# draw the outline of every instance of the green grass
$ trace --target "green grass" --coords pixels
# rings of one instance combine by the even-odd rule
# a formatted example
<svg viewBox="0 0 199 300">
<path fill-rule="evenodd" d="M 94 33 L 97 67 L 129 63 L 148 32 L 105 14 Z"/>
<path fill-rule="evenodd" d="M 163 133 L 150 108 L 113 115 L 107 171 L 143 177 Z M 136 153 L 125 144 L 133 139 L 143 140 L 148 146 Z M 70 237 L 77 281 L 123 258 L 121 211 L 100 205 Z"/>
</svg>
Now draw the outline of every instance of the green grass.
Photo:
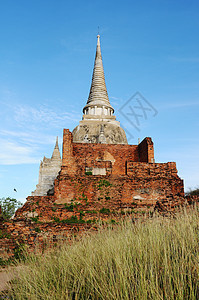
<svg viewBox="0 0 199 300">
<path fill-rule="evenodd" d="M 119 225 L 115 225 L 100 231 L 94 235 L 85 237 L 79 241 L 75 241 L 70 245 L 63 245 L 60 250 L 55 250 L 43 256 L 30 256 L 26 264 L 28 266 L 19 272 L 19 277 L 12 285 L 11 299 L 51 299 L 55 300 L 70 299 L 103 299 L 112 300 L 119 299 L 123 300 L 128 299 L 153 300 L 166 299 L 199 299 L 199 285 L 198 281 L 199 275 L 199 216 L 197 208 L 190 211 L 181 213 L 174 219 L 155 217 L 142 223 L 138 222 L 134 225 L 129 220 Z"/>
</svg>

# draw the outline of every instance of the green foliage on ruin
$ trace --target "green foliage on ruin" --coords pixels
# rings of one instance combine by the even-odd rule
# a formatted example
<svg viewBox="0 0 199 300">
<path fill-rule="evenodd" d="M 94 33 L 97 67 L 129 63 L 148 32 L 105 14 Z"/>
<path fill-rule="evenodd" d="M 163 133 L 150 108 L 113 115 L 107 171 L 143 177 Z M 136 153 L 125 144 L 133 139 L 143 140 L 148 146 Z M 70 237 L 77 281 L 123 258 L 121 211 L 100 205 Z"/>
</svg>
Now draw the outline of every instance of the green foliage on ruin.
<svg viewBox="0 0 199 300">
<path fill-rule="evenodd" d="M 42 230 L 38 227 L 36 227 L 35 230 L 35 232 L 40 233 L 41 231 Z"/>
<path fill-rule="evenodd" d="M 70 218 L 59 221 L 64 224 L 81 224 L 85 223 L 85 220 L 82 219 L 80 215 L 80 219 L 77 218 L 77 216 L 73 216 Z"/>
<path fill-rule="evenodd" d="M 95 210 L 86 210 L 85 213 L 97 214 L 97 211 Z"/>
<path fill-rule="evenodd" d="M 95 218 L 93 219 L 89 219 L 85 222 L 88 224 L 95 224 L 97 222 Z"/>
<path fill-rule="evenodd" d="M 69 205 L 65 203 L 64 206 L 64 208 L 68 211 L 73 212 L 74 210 L 74 204 L 73 203 L 69 204 Z"/>
<path fill-rule="evenodd" d="M 32 219 L 30 220 L 36 223 L 39 223 L 39 216 L 36 216 L 34 217 L 29 218 Z"/>
<path fill-rule="evenodd" d="M 60 220 L 61 219 L 57 217 L 53 217 L 54 222 L 61 224 L 81 224 L 85 223 L 85 220 L 82 219 L 82 215 L 80 213 L 80 217 L 79 220 L 77 216 L 71 216 L 71 217 L 66 219 Z"/>
<path fill-rule="evenodd" d="M 106 214 L 110 214 L 110 209 L 106 208 L 102 208 L 101 210 L 100 208 L 100 213 Z"/>
<path fill-rule="evenodd" d="M 87 171 L 86 170 L 85 175 L 92 175 L 92 171 Z"/>
<path fill-rule="evenodd" d="M 112 185 L 109 181 L 105 179 L 101 179 L 98 184 L 98 187 L 99 189 L 103 187 L 103 186 L 106 187 L 112 186 Z"/>
<path fill-rule="evenodd" d="M 6 238 L 10 239 L 11 237 L 11 235 L 5 231 L 1 230 L 0 231 L 0 239 Z"/>
</svg>

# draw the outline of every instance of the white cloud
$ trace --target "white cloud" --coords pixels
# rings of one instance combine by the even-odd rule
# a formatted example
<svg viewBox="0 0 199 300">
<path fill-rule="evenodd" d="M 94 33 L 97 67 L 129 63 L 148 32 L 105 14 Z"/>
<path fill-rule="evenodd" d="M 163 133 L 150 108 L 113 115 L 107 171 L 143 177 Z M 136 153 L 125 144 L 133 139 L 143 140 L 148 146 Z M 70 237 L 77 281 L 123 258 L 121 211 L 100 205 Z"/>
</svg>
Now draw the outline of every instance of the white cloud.
<svg viewBox="0 0 199 300">
<path fill-rule="evenodd" d="M 121 106 L 124 101 L 122 98 L 120 98 L 113 96 L 109 96 L 110 101 L 111 103 L 114 107 Z"/>
<path fill-rule="evenodd" d="M 23 124 L 28 122 L 29 124 L 32 123 L 36 126 L 39 125 L 45 126 L 45 125 L 53 127 L 64 127 L 63 124 L 67 121 L 79 121 L 80 117 L 79 115 L 74 112 L 66 112 L 56 111 L 44 105 L 37 108 L 29 106 L 19 105 L 17 105 L 14 109 L 14 117 L 17 123 L 23 125 Z"/>
<path fill-rule="evenodd" d="M 179 57 L 172 56 L 168 58 L 170 59 L 168 60 L 171 60 L 176 62 L 180 62 L 195 63 L 199 63 L 199 57 Z"/>
<path fill-rule="evenodd" d="M 194 101 L 190 102 L 192 101 L 184 102 L 170 102 L 169 104 L 169 102 L 162 104 L 158 105 L 158 109 L 162 109 L 177 108 L 190 107 L 199 106 L 199 99 L 198 101 Z"/>
<path fill-rule="evenodd" d="M 22 131 L 2 130 L 0 130 L 0 136 L 5 137 L 10 139 L 17 138 L 22 142 L 29 144 L 38 145 L 39 148 L 39 145 L 47 145 L 54 144 L 56 139 L 54 135 L 51 135 L 39 132 L 39 130 L 35 132 L 36 131 L 30 131 L 26 132 Z M 59 142 L 63 141 L 61 140 L 63 139 L 59 137 Z"/>
<path fill-rule="evenodd" d="M 0 149 L 0 164 L 3 165 L 23 164 L 32 163 L 38 163 L 39 159 L 40 158 L 35 157 L 34 152 L 35 152 L 33 147 L 31 146 L 21 145 L 17 142 L 0 139 L 0 144 L 2 145 Z"/>
<path fill-rule="evenodd" d="M 2 165 L 23 164 L 38 163 L 40 157 L 46 154 L 44 148 L 48 151 L 48 145 L 54 145 L 56 140 L 56 136 L 57 128 L 61 129 L 65 127 L 66 123 L 70 123 L 75 120 L 75 112 L 69 113 L 55 112 L 53 109 L 43 105 L 37 108 L 26 105 L 17 105 L 13 107 L 9 104 L 5 105 L 5 107 L 10 109 L 10 113 L 9 118 L 6 122 L 2 123 L 2 128 L 0 131 L 0 164 Z M 63 139 L 59 137 L 60 145 Z M 53 150 L 53 146 L 49 148 Z"/>
</svg>

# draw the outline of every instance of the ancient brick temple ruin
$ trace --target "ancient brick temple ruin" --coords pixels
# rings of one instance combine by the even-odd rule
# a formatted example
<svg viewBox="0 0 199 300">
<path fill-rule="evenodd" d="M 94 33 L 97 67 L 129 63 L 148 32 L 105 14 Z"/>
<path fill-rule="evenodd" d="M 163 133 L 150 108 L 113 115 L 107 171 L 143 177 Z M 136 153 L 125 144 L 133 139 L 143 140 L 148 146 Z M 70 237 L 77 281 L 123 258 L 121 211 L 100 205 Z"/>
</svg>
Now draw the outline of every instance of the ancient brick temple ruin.
<svg viewBox="0 0 199 300">
<path fill-rule="evenodd" d="M 114 222 L 126 214 L 137 216 L 152 212 L 156 209 L 171 211 L 178 205 L 182 204 L 184 200 L 184 194 L 183 181 L 178 176 L 175 162 L 155 163 L 153 142 L 151 138 L 147 137 L 137 145 L 129 145 L 124 131 L 114 115 L 114 110 L 109 101 L 104 75 L 100 44 L 100 38 L 98 34 L 97 41 L 97 47 L 91 86 L 87 103 L 83 110 L 83 117 L 72 133 L 66 128 L 63 132 L 63 142 L 62 161 L 61 159 L 57 142 L 51 159 L 44 158 L 40 166 L 39 182 L 35 191 L 27 198 L 27 202 L 16 213 L 12 224 L 8 223 L 2 226 L 12 234 L 17 232 L 16 236 L 21 237 L 30 245 L 34 245 L 36 240 L 43 241 L 43 233 L 56 239 L 62 230 L 66 234 L 75 231 L 80 231 L 96 224 L 97 220 L 101 219 L 105 222 Z"/>
<path fill-rule="evenodd" d="M 64 129 L 63 138 L 63 144 L 62 163 L 60 156 L 58 145 L 57 143 L 51 159 L 44 158 L 40 165 L 39 183 L 36 190 L 32 194 L 32 196 L 44 196 L 53 194 L 54 203 L 70 203 L 72 199 L 77 199 L 82 195 L 79 195 L 80 181 L 85 195 L 89 201 L 99 202 L 99 193 L 96 189 L 96 183 L 100 180 L 108 180 L 111 184 L 112 188 L 109 192 L 109 198 L 118 203 L 129 203 L 139 201 L 144 201 L 151 205 L 162 199 L 173 198 L 184 195 L 183 186 L 183 182 L 178 176 L 175 162 L 163 163 L 155 163 L 153 144 L 152 139 L 148 137 L 143 140 L 139 145 L 128 145 L 125 133 L 114 115 L 114 110 L 109 101 L 105 81 L 100 44 L 100 37 L 98 34 L 97 41 L 97 47 L 93 73 L 91 87 L 87 103 L 83 110 L 83 117 L 79 124 L 71 133 L 68 129 Z M 106 202 L 107 205 L 111 207 L 111 203 Z M 54 184 L 54 194 L 52 190 Z"/>
</svg>

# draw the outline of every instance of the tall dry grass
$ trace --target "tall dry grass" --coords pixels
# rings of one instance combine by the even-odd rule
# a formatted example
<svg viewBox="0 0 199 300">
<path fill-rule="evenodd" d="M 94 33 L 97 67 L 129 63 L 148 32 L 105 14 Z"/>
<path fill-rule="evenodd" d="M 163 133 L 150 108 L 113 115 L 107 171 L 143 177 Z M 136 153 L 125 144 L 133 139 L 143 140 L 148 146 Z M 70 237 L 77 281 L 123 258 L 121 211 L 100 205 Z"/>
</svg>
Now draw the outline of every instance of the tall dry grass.
<svg viewBox="0 0 199 300">
<path fill-rule="evenodd" d="M 154 299 L 199 299 L 199 286 L 198 282 L 199 274 L 199 216 L 197 208 L 188 212 L 184 211 L 174 219 L 156 217 L 143 223 L 139 222 L 134 225 L 129 220 L 113 228 L 108 228 L 90 237 L 86 237 L 81 240 L 70 245 L 63 245 L 60 249 L 46 255 L 29 257 L 27 267 L 20 271 L 19 277 L 12 285 L 11 299 L 51 299 L 55 300 L 70 299 L 123 299 Z"/>
</svg>

